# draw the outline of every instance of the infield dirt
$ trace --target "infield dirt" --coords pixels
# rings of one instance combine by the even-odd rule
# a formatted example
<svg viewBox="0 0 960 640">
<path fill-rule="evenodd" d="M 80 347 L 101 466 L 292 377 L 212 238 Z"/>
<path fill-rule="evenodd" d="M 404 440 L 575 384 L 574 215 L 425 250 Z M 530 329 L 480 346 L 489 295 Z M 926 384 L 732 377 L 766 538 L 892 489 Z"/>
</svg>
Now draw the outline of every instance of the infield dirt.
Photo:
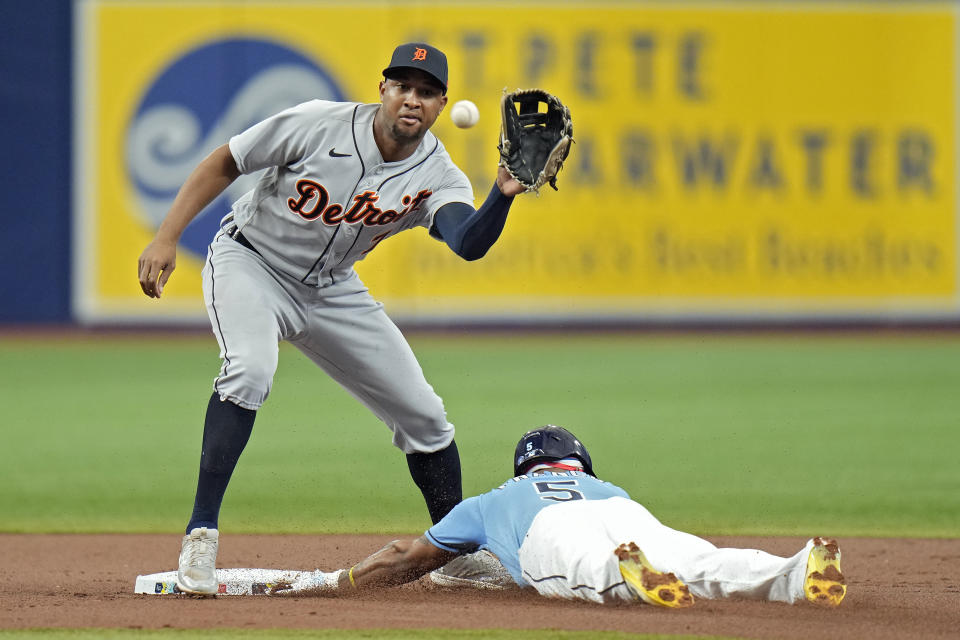
<svg viewBox="0 0 960 640">
<path fill-rule="evenodd" d="M 179 535 L 28 535 L 0 534 L 4 560 L 0 572 L 0 628 L 68 627 L 151 628 L 475 628 L 605 630 L 641 633 L 721 635 L 748 638 L 789 639 L 814 638 L 957 638 L 960 627 L 960 540 L 840 539 L 849 594 L 838 609 L 824 609 L 806 603 L 795 605 L 761 602 L 700 600 L 690 609 L 664 610 L 641 604 L 608 606 L 545 599 L 528 590 L 502 592 L 453 590 L 436 587 L 425 580 L 383 592 L 335 598 L 280 599 L 263 596 L 199 599 L 182 596 L 133 595 L 135 576 L 175 569 Z M 379 535 L 233 535 L 223 533 L 218 566 L 330 570 L 351 564 L 393 538 Z M 707 537 L 719 546 L 760 548 L 781 555 L 792 555 L 805 541 L 800 538 Z"/>
</svg>

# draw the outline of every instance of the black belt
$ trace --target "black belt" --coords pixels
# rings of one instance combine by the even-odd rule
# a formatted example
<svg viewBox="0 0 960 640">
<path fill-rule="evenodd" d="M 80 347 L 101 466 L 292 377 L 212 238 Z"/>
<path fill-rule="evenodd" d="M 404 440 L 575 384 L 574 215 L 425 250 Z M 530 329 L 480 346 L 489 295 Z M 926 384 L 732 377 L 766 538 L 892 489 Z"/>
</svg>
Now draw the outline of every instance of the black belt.
<svg viewBox="0 0 960 640">
<path fill-rule="evenodd" d="M 233 239 L 243 246 L 257 254 L 260 255 L 260 253 L 238 229 L 232 236 Z"/>
</svg>

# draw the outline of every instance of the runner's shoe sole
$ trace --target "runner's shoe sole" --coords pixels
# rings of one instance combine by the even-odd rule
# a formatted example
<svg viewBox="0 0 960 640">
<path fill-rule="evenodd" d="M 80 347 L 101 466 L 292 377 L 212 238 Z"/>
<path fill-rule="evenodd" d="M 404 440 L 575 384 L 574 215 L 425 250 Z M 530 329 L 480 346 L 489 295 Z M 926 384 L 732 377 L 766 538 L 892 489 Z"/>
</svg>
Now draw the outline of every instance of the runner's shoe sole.
<svg viewBox="0 0 960 640">
<path fill-rule="evenodd" d="M 652 567 L 636 543 L 630 542 L 619 546 L 614 552 L 618 558 L 620 571 L 631 591 L 640 599 L 649 604 L 671 608 L 685 608 L 694 605 L 694 599 L 687 586 L 671 572 L 661 572 Z"/>
<path fill-rule="evenodd" d="M 832 607 L 838 606 L 845 597 L 847 588 L 840 567 L 841 552 L 835 539 L 816 537 L 809 553 L 804 584 L 804 593 L 807 600 L 817 605 Z"/>
</svg>

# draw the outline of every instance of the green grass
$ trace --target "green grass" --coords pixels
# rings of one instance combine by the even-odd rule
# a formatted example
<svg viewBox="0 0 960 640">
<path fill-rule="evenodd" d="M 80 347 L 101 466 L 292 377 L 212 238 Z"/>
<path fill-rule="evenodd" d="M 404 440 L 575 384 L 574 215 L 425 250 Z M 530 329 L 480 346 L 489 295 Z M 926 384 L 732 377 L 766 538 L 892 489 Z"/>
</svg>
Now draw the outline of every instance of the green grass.
<svg viewBox="0 0 960 640">
<path fill-rule="evenodd" d="M 514 640 L 518 634 L 516 629 L 504 630 L 489 629 L 481 630 L 410 629 L 356 630 L 260 630 L 236 629 L 176 630 L 68 629 L 36 629 L 32 630 L 0 630 L 0 638 L 14 640 L 35 640 L 39 638 L 46 640 L 122 640 L 144 638 L 157 638 L 161 640 L 216 640 L 220 638 L 246 640 L 290 640 L 313 639 L 332 640 L 342 638 L 352 640 L 446 640 L 453 637 L 468 639 L 499 640 Z M 725 640 L 721 636 L 635 634 L 596 631 L 582 632 L 551 630 L 523 630 L 522 635 L 524 639 L 535 640 Z"/>
<path fill-rule="evenodd" d="M 568 426 L 587 444 L 600 476 L 622 486 L 669 525 L 700 534 L 720 534 L 956 537 L 960 527 L 960 417 L 960 335 L 939 335 L 621 335 L 411 336 L 411 344 L 456 425 L 467 495 L 487 490 L 510 476 L 513 445 L 524 430 L 547 422 Z M 5 397 L 0 464 L 0 530 L 68 532 L 180 532 L 192 505 L 204 409 L 219 362 L 213 337 L 173 338 L 147 334 L 93 341 L 0 338 L 0 388 Z M 389 430 L 295 350 L 284 346 L 274 387 L 230 487 L 221 516 L 221 527 L 232 532 L 421 532 L 428 523 L 422 499 L 410 480 L 403 455 L 391 446 Z"/>
</svg>

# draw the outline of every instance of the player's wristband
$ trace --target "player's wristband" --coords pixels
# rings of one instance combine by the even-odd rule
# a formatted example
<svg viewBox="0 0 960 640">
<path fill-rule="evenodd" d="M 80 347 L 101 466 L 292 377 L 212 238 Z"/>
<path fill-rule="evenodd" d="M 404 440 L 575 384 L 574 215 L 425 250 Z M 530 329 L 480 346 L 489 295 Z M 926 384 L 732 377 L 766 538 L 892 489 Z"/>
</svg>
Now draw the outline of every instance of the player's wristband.
<svg viewBox="0 0 960 640">
<path fill-rule="evenodd" d="M 348 578 L 350 585 L 354 588 L 356 588 L 356 584 L 353 576 L 353 572 L 356 566 L 357 565 L 353 565 L 350 569 L 348 573 Z"/>
</svg>

